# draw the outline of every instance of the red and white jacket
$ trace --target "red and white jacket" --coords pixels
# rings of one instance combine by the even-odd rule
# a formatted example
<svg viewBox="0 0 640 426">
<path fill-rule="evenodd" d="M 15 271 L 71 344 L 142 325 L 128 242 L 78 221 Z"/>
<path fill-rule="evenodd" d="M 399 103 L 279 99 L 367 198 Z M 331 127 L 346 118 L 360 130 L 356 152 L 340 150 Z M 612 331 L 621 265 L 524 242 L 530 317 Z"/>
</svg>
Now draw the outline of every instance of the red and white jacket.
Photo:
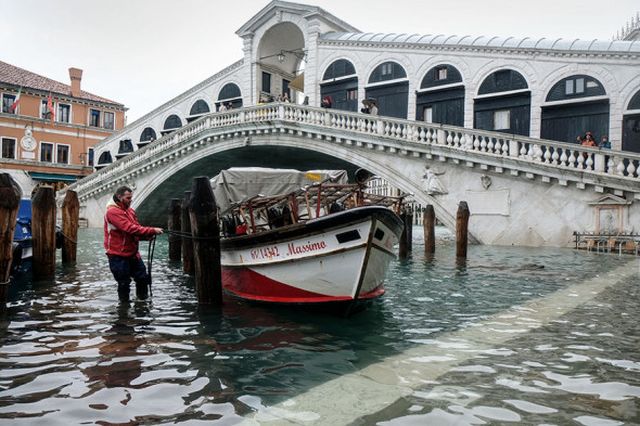
<svg viewBox="0 0 640 426">
<path fill-rule="evenodd" d="M 121 203 L 117 203 L 112 200 L 107 205 L 107 209 L 104 219 L 104 245 L 107 255 L 115 255 L 125 257 L 140 257 L 138 250 L 138 244 L 140 239 L 147 239 L 155 235 L 155 229 L 151 227 L 140 226 L 135 211 L 131 208 L 124 208 Z"/>
</svg>

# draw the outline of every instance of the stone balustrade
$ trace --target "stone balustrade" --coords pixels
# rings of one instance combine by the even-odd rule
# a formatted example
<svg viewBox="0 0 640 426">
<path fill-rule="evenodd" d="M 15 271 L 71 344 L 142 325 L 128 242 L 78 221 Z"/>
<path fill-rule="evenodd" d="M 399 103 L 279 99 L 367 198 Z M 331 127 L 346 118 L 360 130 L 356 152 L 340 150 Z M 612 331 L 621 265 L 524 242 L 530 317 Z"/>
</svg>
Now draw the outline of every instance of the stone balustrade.
<svg viewBox="0 0 640 426">
<path fill-rule="evenodd" d="M 222 139 L 259 131 L 255 126 L 263 126 L 266 131 L 289 126 L 299 131 L 312 132 L 318 135 L 333 135 L 334 140 L 404 155 L 410 151 L 431 159 L 434 155 L 424 151 L 438 148 L 437 156 L 442 161 L 452 158 L 459 163 L 463 157 L 468 164 L 492 162 L 497 171 L 501 171 L 496 161 L 508 162 L 513 174 L 518 175 L 518 169 L 530 176 L 534 169 L 547 183 L 551 177 L 559 179 L 560 184 L 566 185 L 566 180 L 557 177 L 571 173 L 584 181 L 591 183 L 602 192 L 605 183 L 619 192 L 631 188 L 636 198 L 640 198 L 640 155 L 627 152 L 608 150 L 532 138 L 516 135 L 384 117 L 284 103 L 272 103 L 209 114 L 147 145 L 71 186 L 78 194 L 81 201 L 112 188 L 190 151 L 200 145 Z M 251 124 L 255 130 L 247 130 Z"/>
</svg>

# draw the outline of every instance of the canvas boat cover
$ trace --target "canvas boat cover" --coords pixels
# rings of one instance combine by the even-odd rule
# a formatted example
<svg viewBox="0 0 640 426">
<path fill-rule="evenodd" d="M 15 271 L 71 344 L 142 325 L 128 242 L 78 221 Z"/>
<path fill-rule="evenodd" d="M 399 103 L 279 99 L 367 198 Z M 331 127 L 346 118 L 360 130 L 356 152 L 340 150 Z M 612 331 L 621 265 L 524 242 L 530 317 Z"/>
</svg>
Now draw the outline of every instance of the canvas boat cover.
<svg viewBox="0 0 640 426">
<path fill-rule="evenodd" d="M 251 167 L 240 167 L 224 170 L 210 180 L 218 208 L 224 213 L 231 205 L 259 195 L 270 196 L 290 193 L 304 187 L 326 181 L 330 179 L 334 183 L 344 184 L 348 183 L 348 173 L 344 170 L 317 170 L 301 171 L 293 169 L 278 169 Z"/>
</svg>

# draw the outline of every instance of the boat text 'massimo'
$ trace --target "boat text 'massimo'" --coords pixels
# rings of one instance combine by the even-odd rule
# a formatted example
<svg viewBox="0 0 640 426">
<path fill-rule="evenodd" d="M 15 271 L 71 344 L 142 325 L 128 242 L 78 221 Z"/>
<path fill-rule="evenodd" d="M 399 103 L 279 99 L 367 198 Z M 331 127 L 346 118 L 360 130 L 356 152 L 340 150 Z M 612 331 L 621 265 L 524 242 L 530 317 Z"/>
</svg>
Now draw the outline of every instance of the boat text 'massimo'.
<svg viewBox="0 0 640 426">
<path fill-rule="evenodd" d="M 316 242 L 309 242 L 301 244 L 293 242 L 288 243 L 286 247 L 286 251 L 284 255 L 287 256 L 298 255 L 318 251 L 327 248 L 327 243 L 324 241 L 320 241 Z M 278 246 L 270 246 L 268 247 L 262 247 L 253 249 L 250 251 L 252 260 L 270 259 L 280 257 L 281 252 Z"/>
</svg>

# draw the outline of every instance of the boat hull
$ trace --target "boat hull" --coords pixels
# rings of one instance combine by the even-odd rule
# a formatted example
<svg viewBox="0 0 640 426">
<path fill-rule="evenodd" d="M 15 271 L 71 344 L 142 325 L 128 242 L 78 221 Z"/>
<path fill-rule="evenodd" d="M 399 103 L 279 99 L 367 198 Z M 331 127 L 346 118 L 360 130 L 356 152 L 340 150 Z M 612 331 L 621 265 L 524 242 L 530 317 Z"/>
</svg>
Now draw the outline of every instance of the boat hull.
<svg viewBox="0 0 640 426">
<path fill-rule="evenodd" d="M 244 299 L 276 303 L 317 304 L 372 299 L 385 293 L 383 283 L 389 264 L 394 257 L 393 247 L 398 241 L 403 226 L 396 214 L 385 208 L 373 206 L 349 210 L 299 224 L 253 235 L 225 239 L 221 243 L 222 280 L 224 289 L 234 295 Z"/>
</svg>

